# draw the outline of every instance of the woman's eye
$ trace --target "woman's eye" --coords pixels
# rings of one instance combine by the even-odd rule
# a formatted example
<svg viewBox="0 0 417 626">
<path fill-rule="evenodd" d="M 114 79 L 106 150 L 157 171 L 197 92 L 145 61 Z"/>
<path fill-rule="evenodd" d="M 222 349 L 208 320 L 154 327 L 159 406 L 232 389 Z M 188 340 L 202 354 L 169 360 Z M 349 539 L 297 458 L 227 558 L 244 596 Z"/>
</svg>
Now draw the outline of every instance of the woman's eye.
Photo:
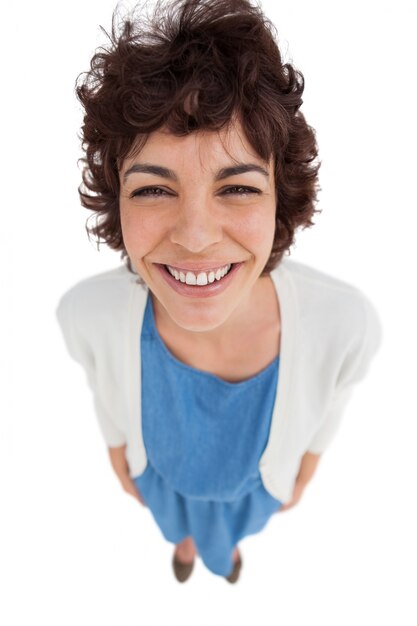
<svg viewBox="0 0 417 626">
<path fill-rule="evenodd" d="M 227 194 L 230 193 L 239 195 L 254 194 L 259 194 L 260 192 L 259 190 L 254 188 L 243 186 L 235 186 L 225 189 L 223 193 Z"/>
<path fill-rule="evenodd" d="M 150 197 L 161 196 L 167 194 L 167 193 L 164 189 L 157 187 L 148 187 L 146 188 L 140 189 L 133 192 L 131 196 L 132 198 L 136 196 L 146 197 Z"/>
<path fill-rule="evenodd" d="M 157 187 L 148 187 L 134 191 L 131 195 L 131 198 L 136 197 L 159 197 L 167 195 L 171 195 L 165 190 L 161 188 Z M 243 186 L 233 186 L 225 189 L 221 192 L 227 195 L 234 195 L 243 196 L 247 194 L 260 194 L 261 192 L 257 189 L 249 187 Z"/>
</svg>

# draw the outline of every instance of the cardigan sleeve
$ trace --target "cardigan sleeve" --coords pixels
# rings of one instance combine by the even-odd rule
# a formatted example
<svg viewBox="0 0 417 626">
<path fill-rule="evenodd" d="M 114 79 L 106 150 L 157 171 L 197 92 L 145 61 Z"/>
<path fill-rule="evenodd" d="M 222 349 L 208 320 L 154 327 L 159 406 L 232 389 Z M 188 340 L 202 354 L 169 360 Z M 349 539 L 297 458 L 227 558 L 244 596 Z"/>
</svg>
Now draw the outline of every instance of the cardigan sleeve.
<svg viewBox="0 0 417 626">
<path fill-rule="evenodd" d="M 76 322 L 74 296 L 71 290 L 63 295 L 56 310 L 56 315 L 64 340 L 67 349 L 71 357 L 82 366 L 86 374 L 89 386 L 93 394 L 94 406 L 100 429 L 107 446 L 112 447 L 118 447 L 126 444 L 126 438 L 123 432 L 119 429 L 111 418 L 102 402 L 98 388 L 94 356 L 93 352 L 89 344 L 83 337 L 77 328 Z"/>
<path fill-rule="evenodd" d="M 364 378 L 370 369 L 370 365 L 382 342 L 383 332 L 379 315 L 370 300 L 362 294 L 363 318 L 363 323 L 361 332 L 353 347 L 346 356 L 341 367 L 329 406 L 322 424 L 316 433 L 307 450 L 314 454 L 321 454 L 330 444 L 339 428 L 343 414 L 352 395 L 355 385 Z"/>
</svg>

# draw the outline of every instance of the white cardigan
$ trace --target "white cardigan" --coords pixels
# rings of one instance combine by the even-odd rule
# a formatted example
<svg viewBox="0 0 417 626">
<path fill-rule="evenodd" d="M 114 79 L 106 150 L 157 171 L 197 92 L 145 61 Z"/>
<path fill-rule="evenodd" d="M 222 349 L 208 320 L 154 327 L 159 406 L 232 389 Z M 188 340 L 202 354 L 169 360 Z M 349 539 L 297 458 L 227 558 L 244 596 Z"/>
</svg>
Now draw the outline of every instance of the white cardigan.
<svg viewBox="0 0 417 626">
<path fill-rule="evenodd" d="M 274 497 L 284 503 L 290 500 L 302 457 L 306 451 L 319 454 L 325 450 L 334 436 L 354 386 L 368 372 L 370 362 L 382 342 L 382 326 L 376 310 L 369 300 L 358 288 L 311 267 L 284 257 L 271 274 L 277 293 L 281 318 L 281 341 L 278 383 L 268 443 L 260 459 L 259 468 L 265 489 Z M 107 447 L 126 445 L 126 455 L 131 478 L 144 473 L 147 461 L 141 426 L 141 369 L 140 336 L 148 289 L 124 266 L 86 279 L 76 284 L 61 297 L 56 313 L 70 355 L 83 366 L 93 393 L 98 420 Z"/>
</svg>

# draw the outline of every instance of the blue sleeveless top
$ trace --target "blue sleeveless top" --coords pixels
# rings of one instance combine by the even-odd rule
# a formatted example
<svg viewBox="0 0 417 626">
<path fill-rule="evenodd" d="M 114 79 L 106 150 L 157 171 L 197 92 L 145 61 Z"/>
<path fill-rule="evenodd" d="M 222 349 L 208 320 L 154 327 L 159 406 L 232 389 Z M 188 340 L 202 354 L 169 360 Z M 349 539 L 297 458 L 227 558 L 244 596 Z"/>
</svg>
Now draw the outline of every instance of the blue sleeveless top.
<svg viewBox="0 0 417 626">
<path fill-rule="evenodd" d="M 228 382 L 215 375 L 192 367 L 180 361 L 167 349 L 156 328 L 151 293 L 148 293 L 141 334 L 142 433 L 147 456 L 147 465 L 144 472 L 133 480 L 166 540 L 178 545 L 186 536 L 192 536 L 199 554 L 207 568 L 217 575 L 228 576 L 233 568 L 232 553 L 239 540 L 264 528 L 272 514 L 282 506 L 281 502 L 269 494 L 263 486 L 258 465 L 268 440 L 278 380 L 279 356 L 268 366 L 253 377 L 240 382 Z"/>
</svg>

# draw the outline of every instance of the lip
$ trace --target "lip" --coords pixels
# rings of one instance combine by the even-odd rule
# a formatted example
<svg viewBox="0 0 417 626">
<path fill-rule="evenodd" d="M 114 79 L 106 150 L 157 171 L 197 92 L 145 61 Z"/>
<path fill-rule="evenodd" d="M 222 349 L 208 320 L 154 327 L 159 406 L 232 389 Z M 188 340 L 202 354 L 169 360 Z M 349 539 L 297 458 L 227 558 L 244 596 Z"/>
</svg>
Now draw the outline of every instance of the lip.
<svg viewBox="0 0 417 626">
<path fill-rule="evenodd" d="M 200 286 L 196 285 L 188 285 L 176 280 L 168 271 L 163 264 L 155 264 L 156 267 L 160 272 L 165 281 L 178 293 L 181 295 L 197 298 L 211 297 L 219 294 L 225 290 L 230 284 L 239 270 L 242 266 L 243 262 L 233 264 L 227 275 L 219 281 L 216 280 L 212 283 Z"/>
</svg>

